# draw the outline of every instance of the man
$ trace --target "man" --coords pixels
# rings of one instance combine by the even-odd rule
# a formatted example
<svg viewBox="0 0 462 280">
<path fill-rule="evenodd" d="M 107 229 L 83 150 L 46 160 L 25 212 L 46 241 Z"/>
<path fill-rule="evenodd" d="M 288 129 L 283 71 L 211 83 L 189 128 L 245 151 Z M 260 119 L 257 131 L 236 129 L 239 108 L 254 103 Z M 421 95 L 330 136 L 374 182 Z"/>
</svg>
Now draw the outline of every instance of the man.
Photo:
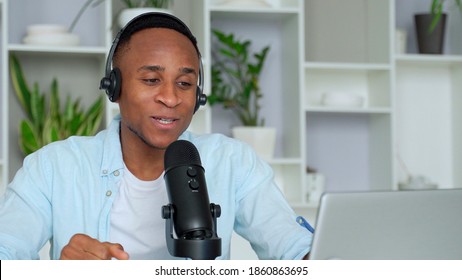
<svg viewBox="0 0 462 280">
<path fill-rule="evenodd" d="M 295 221 L 296 217 L 273 181 L 271 168 L 246 145 L 223 135 L 194 135 L 186 131 L 203 95 L 196 84 L 201 74 L 200 55 L 195 38 L 180 20 L 167 14 L 151 13 L 140 16 L 128 24 L 119 34 L 109 55 L 105 78 L 101 82 L 111 100 L 119 104 L 120 116 L 115 118 L 109 127 L 94 137 L 74 137 L 48 145 L 25 159 L 24 164 L 8 187 L 5 198 L 0 204 L 0 259 L 33 259 L 38 257 L 37 253 L 48 240 L 52 242 L 51 259 L 172 259 L 167 250 L 165 239 L 165 223 L 160 214 L 160 208 L 168 202 L 163 174 L 165 149 L 177 139 L 189 140 L 197 147 L 205 170 L 210 201 L 221 205 L 222 212 L 217 224 L 218 235 L 222 240 L 222 259 L 230 258 L 230 242 L 233 229 L 249 241 L 259 257 L 263 259 L 300 259 L 307 256 L 313 235 Z"/>
</svg>

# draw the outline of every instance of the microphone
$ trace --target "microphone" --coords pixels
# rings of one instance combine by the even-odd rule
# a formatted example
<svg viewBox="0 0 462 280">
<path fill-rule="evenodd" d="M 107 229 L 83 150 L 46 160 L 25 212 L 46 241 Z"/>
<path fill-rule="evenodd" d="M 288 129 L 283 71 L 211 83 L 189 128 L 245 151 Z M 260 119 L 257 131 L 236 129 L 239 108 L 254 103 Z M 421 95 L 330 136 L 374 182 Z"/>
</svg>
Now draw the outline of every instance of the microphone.
<svg viewBox="0 0 462 280">
<path fill-rule="evenodd" d="M 210 211 L 209 200 L 204 173 L 199 154 L 195 146 L 191 142 L 183 140 L 178 140 L 169 145 L 165 153 L 164 162 L 165 173 L 164 177 L 166 184 L 169 201 L 173 205 L 175 213 L 173 220 L 177 236 L 182 239 L 203 239 L 212 237 L 212 229 L 213 225 Z"/>
<path fill-rule="evenodd" d="M 170 253 L 175 256 L 186 257 L 190 257 L 194 259 L 213 259 L 217 256 L 221 255 L 221 240 L 216 233 L 216 218 L 220 216 L 221 212 L 220 206 L 209 202 L 209 198 L 205 178 L 205 171 L 202 166 L 199 154 L 196 148 L 191 142 L 184 140 L 177 140 L 169 145 L 166 150 L 164 158 L 164 164 L 165 172 L 164 176 L 168 197 L 170 204 L 162 207 L 162 218 L 167 219 L 166 230 L 166 236 L 168 248 Z M 178 239 L 173 239 L 173 232 L 173 228 Z"/>
</svg>

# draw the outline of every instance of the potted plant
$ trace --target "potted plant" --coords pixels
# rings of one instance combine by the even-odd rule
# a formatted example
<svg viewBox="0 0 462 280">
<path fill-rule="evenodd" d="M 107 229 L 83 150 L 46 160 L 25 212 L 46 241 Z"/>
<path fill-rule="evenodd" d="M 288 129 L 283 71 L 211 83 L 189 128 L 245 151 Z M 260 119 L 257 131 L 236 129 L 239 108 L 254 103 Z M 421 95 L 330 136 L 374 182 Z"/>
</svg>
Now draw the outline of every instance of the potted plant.
<svg viewBox="0 0 462 280">
<path fill-rule="evenodd" d="M 443 46 L 447 14 L 443 10 L 443 6 L 446 0 L 432 0 L 429 13 L 416 14 L 414 18 L 415 22 L 417 39 L 419 53 L 428 54 L 441 54 L 443 51 Z M 462 14 L 462 0 L 454 0 L 456 7 L 457 5 Z"/>
<path fill-rule="evenodd" d="M 64 139 L 72 135 L 94 135 L 100 127 L 103 114 L 103 105 L 104 97 L 102 96 L 96 100 L 86 112 L 81 108 L 79 100 L 71 101 L 70 96 L 67 97 L 65 105 L 61 109 L 57 80 L 53 78 L 49 100 L 49 105 L 46 107 L 46 95 L 40 92 L 38 84 L 36 82 L 32 88 L 28 86 L 19 62 L 16 56 L 12 54 L 10 57 L 10 73 L 14 90 L 17 98 L 27 118 L 20 122 L 19 132 L 20 134 L 19 145 L 25 156 L 52 142 Z"/>
<path fill-rule="evenodd" d="M 215 28 L 212 32 L 215 39 L 213 43 L 212 54 L 212 89 L 211 93 L 208 97 L 209 104 L 212 106 L 219 104 L 235 113 L 242 125 L 233 128 L 232 132 L 233 136 L 251 144 L 257 152 L 266 159 L 271 159 L 274 153 L 275 137 L 275 128 L 265 127 L 265 120 L 260 113 L 260 101 L 263 96 L 260 86 L 259 79 L 270 47 L 266 46 L 258 52 L 252 53 L 250 49 L 251 44 L 251 40 L 240 40 L 235 37 L 233 33 L 227 34 Z M 268 143 L 268 147 L 264 146 Z"/>
</svg>

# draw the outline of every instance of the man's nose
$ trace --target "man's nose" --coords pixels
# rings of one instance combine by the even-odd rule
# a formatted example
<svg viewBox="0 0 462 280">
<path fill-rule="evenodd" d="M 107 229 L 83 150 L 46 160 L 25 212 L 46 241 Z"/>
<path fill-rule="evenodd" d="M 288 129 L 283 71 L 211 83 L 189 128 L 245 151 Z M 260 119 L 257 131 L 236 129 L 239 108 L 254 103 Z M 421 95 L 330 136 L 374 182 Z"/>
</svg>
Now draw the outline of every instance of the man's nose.
<svg viewBox="0 0 462 280">
<path fill-rule="evenodd" d="M 156 101 L 162 103 L 166 106 L 170 108 L 177 106 L 180 102 L 181 104 L 181 100 L 177 92 L 177 90 L 174 84 L 175 83 L 163 83 L 159 90 L 158 94 L 156 96 Z"/>
</svg>

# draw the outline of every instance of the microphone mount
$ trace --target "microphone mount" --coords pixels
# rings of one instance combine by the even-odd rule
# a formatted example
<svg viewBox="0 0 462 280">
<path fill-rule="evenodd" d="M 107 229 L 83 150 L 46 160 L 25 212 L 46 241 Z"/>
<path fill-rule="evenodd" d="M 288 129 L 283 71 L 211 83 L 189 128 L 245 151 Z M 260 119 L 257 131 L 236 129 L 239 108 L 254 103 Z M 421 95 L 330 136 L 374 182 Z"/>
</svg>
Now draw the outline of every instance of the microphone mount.
<svg viewBox="0 0 462 280">
<path fill-rule="evenodd" d="M 162 218 L 166 220 L 165 232 L 166 236 L 167 245 L 169 252 L 172 256 L 179 257 L 190 258 L 194 260 L 213 260 L 222 255 L 221 248 L 221 239 L 217 235 L 217 219 L 221 214 L 221 208 L 219 204 L 210 203 L 210 210 L 213 222 L 213 233 L 210 238 L 202 239 L 182 239 L 174 238 L 174 231 L 173 218 L 175 213 L 175 209 L 173 204 L 164 205 L 162 208 Z"/>
</svg>

